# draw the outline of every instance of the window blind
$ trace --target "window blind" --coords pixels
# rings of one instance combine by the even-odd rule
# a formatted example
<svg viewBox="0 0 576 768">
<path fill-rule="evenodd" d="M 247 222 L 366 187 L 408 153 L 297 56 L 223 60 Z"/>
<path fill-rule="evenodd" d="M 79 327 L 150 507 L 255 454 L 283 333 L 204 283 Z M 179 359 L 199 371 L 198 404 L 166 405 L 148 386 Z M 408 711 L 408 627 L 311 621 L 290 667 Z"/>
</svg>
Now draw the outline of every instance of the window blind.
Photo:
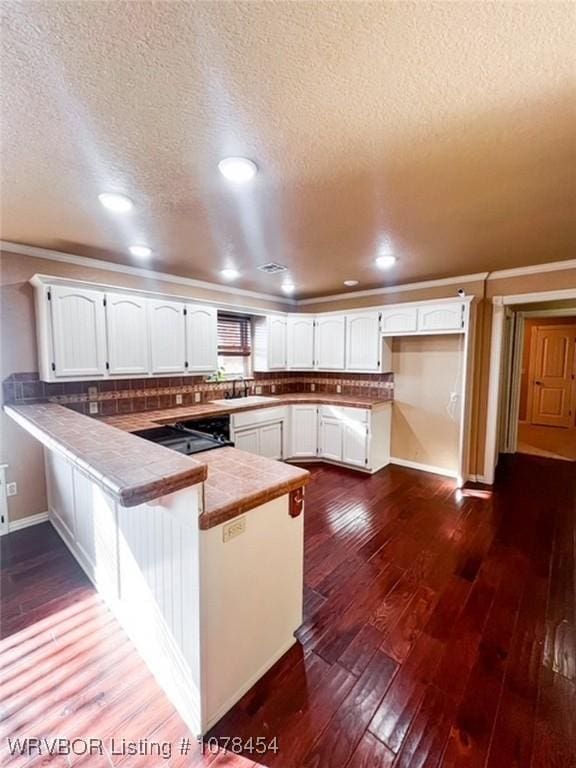
<svg viewBox="0 0 576 768">
<path fill-rule="evenodd" d="M 230 315 L 222 313 L 218 313 L 218 352 L 222 355 L 228 355 L 249 356 L 251 353 L 251 320 L 249 316 L 234 315 Z"/>
</svg>

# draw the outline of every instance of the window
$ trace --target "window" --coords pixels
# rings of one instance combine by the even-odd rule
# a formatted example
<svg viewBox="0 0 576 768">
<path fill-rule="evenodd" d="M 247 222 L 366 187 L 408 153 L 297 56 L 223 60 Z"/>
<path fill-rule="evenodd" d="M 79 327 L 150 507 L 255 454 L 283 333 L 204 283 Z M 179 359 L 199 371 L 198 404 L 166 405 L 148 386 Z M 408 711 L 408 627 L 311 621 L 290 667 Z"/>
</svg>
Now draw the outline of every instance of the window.
<svg viewBox="0 0 576 768">
<path fill-rule="evenodd" d="M 224 368 L 224 374 L 228 377 L 251 376 L 252 331 L 251 320 L 249 316 L 218 313 L 218 365 L 220 369 Z"/>
</svg>

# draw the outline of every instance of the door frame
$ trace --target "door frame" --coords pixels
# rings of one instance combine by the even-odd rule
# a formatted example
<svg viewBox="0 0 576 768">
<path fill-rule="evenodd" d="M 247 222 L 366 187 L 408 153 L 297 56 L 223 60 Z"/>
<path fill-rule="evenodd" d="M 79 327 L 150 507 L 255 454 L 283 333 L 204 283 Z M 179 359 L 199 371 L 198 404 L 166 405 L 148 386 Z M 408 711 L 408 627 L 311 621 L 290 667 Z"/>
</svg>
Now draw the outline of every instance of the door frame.
<svg viewBox="0 0 576 768">
<path fill-rule="evenodd" d="M 539 310 L 514 312 L 517 318 L 515 325 L 513 344 L 505 344 L 505 326 L 506 312 L 513 305 L 528 304 L 576 299 L 576 288 L 563 290 L 539 292 L 506 296 L 496 296 L 492 298 L 493 310 L 490 354 L 488 399 L 483 483 L 493 484 L 500 449 L 507 448 L 501 452 L 515 453 L 517 448 L 521 354 L 524 332 L 524 321 L 526 317 L 569 316 L 576 314 L 575 308 L 554 308 Z M 506 380 L 507 376 L 511 376 L 510 383 Z M 504 394 L 509 391 L 509 398 Z"/>
</svg>

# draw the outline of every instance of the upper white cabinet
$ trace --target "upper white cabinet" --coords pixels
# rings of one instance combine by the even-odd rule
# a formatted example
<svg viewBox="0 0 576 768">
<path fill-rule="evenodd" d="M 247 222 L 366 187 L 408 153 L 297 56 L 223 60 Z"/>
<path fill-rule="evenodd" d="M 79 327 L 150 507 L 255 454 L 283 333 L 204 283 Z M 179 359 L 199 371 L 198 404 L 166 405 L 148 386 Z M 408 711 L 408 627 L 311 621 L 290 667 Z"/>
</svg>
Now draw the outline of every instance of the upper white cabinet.
<svg viewBox="0 0 576 768">
<path fill-rule="evenodd" d="M 315 367 L 322 370 L 345 370 L 345 340 L 346 318 L 342 315 L 321 315 L 316 318 L 315 335 Z"/>
<path fill-rule="evenodd" d="M 318 451 L 318 406 L 311 404 L 291 405 L 291 417 L 290 456 L 294 458 L 316 456 Z"/>
<path fill-rule="evenodd" d="M 314 316 L 310 315 L 289 315 L 287 321 L 287 358 L 288 368 L 299 370 L 314 369 Z"/>
<path fill-rule="evenodd" d="M 417 308 L 412 306 L 408 307 L 399 306 L 388 309 L 383 309 L 381 313 L 381 331 L 383 335 L 397 335 L 405 333 L 414 333 L 417 329 Z"/>
<path fill-rule="evenodd" d="M 182 303 L 164 300 L 148 300 L 148 323 L 150 344 L 151 372 L 155 374 L 175 374 L 185 372 L 186 350 L 186 332 L 185 307 Z"/>
<path fill-rule="evenodd" d="M 279 316 L 272 316 L 267 318 L 268 344 L 268 367 L 271 369 L 285 369 L 287 364 L 287 321 L 285 317 Z"/>
<path fill-rule="evenodd" d="M 106 325 L 104 299 L 104 293 L 75 287 L 55 286 L 47 290 L 46 297 L 50 307 L 49 313 L 39 312 L 40 317 L 51 323 L 51 334 L 45 330 L 38 334 L 41 348 L 39 352 L 45 369 L 43 378 L 72 378 L 105 376 L 106 370 Z"/>
<path fill-rule="evenodd" d="M 379 313 L 373 311 L 354 314 L 349 314 L 346 318 L 346 370 L 362 372 L 376 372 L 381 370 L 381 346 L 382 342 L 380 332 Z"/>
<path fill-rule="evenodd" d="M 188 305 L 186 309 L 186 334 L 187 364 L 186 371 L 191 372 L 209 372 L 214 371 L 218 368 L 217 357 L 217 311 L 214 307 L 195 305 Z"/>
<path fill-rule="evenodd" d="M 451 331 L 464 329 L 465 321 L 465 305 L 461 302 L 450 302 L 452 303 L 433 304 L 420 306 L 418 309 L 418 332 L 430 332 L 437 333 L 443 331 Z"/>
<path fill-rule="evenodd" d="M 106 295 L 106 314 L 109 370 L 111 375 L 147 375 L 150 371 L 147 319 L 147 300 L 135 294 L 123 294 L 111 293 Z"/>
</svg>

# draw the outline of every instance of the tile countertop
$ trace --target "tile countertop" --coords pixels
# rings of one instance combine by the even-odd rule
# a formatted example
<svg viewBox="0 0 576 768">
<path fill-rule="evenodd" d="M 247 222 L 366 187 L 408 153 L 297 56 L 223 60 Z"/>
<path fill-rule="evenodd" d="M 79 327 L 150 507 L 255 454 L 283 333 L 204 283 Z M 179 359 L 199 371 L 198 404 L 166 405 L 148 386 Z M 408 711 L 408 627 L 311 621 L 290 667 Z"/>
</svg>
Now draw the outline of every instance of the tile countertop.
<svg viewBox="0 0 576 768">
<path fill-rule="evenodd" d="M 295 393 L 280 395 L 271 395 L 268 402 L 254 404 L 246 407 L 232 406 L 224 406 L 211 403 L 174 407 L 172 408 L 105 417 L 101 417 L 97 420 L 126 431 L 137 431 L 165 424 L 189 419 L 236 413 L 252 410 L 296 404 L 321 404 L 370 409 L 386 404 L 393 403 L 393 398 L 377 400 L 359 396 L 322 393 Z M 240 402 L 241 397 L 233 402 Z"/>
<path fill-rule="evenodd" d="M 131 507 L 204 481 L 207 475 L 207 465 L 166 448 L 147 441 L 54 403 L 41 403 L 26 405 L 5 405 L 5 412 L 49 449 L 61 455 L 124 506 Z"/>
</svg>

